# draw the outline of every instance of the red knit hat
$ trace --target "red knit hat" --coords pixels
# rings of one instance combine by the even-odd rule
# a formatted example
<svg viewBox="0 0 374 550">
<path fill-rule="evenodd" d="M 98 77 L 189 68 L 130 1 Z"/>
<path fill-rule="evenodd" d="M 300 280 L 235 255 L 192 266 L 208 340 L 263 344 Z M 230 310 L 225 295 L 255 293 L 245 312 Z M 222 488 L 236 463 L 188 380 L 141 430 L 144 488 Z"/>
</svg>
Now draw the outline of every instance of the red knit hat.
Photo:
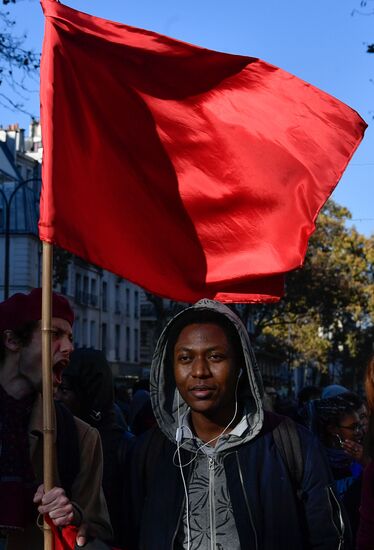
<svg viewBox="0 0 374 550">
<path fill-rule="evenodd" d="M 19 293 L 15 294 L 8 299 L 0 303 L 0 331 L 7 330 L 14 330 L 32 321 L 38 321 L 41 319 L 42 299 L 42 288 L 36 288 L 28 294 Z M 74 313 L 67 299 L 61 295 L 54 292 L 52 294 L 52 316 L 66 320 L 72 326 L 74 319 Z"/>
</svg>

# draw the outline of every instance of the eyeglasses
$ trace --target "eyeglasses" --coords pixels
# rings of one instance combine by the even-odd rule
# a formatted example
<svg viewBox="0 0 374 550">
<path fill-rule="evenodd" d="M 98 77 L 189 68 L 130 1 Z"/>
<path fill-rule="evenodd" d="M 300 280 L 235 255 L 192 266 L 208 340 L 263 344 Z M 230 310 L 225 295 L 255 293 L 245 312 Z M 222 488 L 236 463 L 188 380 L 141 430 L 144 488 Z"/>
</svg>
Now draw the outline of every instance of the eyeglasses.
<svg viewBox="0 0 374 550">
<path fill-rule="evenodd" d="M 353 424 L 349 426 L 338 425 L 338 427 L 346 429 L 357 433 L 363 430 L 363 428 L 362 424 Z"/>
</svg>

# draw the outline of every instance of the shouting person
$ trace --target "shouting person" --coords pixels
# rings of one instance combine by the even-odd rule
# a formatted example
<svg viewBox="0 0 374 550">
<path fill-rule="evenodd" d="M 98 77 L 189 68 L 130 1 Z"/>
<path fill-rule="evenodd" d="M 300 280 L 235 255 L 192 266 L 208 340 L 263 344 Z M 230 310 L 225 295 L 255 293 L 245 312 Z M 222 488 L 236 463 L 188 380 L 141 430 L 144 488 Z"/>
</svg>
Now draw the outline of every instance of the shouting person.
<svg viewBox="0 0 374 550">
<path fill-rule="evenodd" d="M 1 444 L 0 465 L 0 533 L 7 539 L 6 550 L 43 550 L 43 533 L 37 516 L 46 514 L 57 527 L 75 525 L 79 527 L 77 542 L 81 545 L 85 543 L 88 531 L 94 532 L 103 539 L 111 538 L 111 528 L 101 486 L 102 474 L 102 451 L 98 432 L 87 424 L 75 418 L 62 406 L 56 406 L 56 444 L 57 466 L 55 473 L 56 486 L 46 493 L 42 485 L 43 473 L 43 446 L 41 336 L 41 289 L 35 289 L 28 294 L 18 293 L 0 304 L 0 437 Z M 52 305 L 52 360 L 54 383 L 60 383 L 63 369 L 67 366 L 72 348 L 72 327 L 74 315 L 67 299 L 53 292 Z"/>
</svg>

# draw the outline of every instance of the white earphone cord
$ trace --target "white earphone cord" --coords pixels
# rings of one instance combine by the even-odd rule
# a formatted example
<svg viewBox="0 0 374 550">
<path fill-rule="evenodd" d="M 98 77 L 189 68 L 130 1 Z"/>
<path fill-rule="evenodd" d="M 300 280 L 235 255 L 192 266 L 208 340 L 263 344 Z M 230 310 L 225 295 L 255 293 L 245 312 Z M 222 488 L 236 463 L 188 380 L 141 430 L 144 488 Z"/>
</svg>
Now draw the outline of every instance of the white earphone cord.
<svg viewBox="0 0 374 550">
<path fill-rule="evenodd" d="M 178 426 L 176 434 L 177 448 L 173 455 L 172 461 L 174 466 L 179 467 L 182 479 L 186 501 L 186 516 L 187 538 L 187 550 L 190 550 L 190 533 L 189 510 L 189 503 L 187 486 L 183 471 L 183 467 L 186 467 L 196 460 L 198 452 L 212 442 L 220 438 L 232 424 L 237 416 L 238 406 L 237 394 L 238 386 L 242 371 L 241 369 L 236 383 L 235 396 L 235 408 L 233 417 L 229 423 L 219 435 L 206 442 L 197 448 L 192 459 L 187 463 L 182 465 L 181 460 L 180 449 L 184 447 L 180 442 L 182 436 L 180 420 L 179 391 L 177 388 L 177 410 Z M 175 457 L 177 453 L 179 465 L 175 463 Z M 192 430 L 187 426 L 186 426 L 191 433 L 192 437 L 193 435 Z"/>
</svg>

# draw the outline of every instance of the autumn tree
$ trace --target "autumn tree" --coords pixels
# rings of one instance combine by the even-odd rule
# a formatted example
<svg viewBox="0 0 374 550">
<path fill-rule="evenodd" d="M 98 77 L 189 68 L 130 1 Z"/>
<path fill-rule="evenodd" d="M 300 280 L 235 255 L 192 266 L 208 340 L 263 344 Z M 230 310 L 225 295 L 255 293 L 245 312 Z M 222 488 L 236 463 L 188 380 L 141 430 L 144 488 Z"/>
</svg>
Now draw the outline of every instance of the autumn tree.
<svg viewBox="0 0 374 550">
<path fill-rule="evenodd" d="M 374 312 L 373 267 L 373 238 L 366 238 L 354 229 L 347 227 L 346 222 L 350 217 L 350 211 L 329 200 L 318 217 L 316 229 L 310 240 L 304 267 L 287 275 L 285 297 L 277 304 L 270 305 L 246 306 L 241 308 L 245 318 L 252 325 L 252 337 L 257 348 L 277 353 L 279 360 L 288 360 L 294 367 L 310 364 L 324 371 L 328 364 L 340 361 L 349 377 L 348 382 L 354 385 L 357 373 L 364 364 L 372 344 Z"/>
</svg>

